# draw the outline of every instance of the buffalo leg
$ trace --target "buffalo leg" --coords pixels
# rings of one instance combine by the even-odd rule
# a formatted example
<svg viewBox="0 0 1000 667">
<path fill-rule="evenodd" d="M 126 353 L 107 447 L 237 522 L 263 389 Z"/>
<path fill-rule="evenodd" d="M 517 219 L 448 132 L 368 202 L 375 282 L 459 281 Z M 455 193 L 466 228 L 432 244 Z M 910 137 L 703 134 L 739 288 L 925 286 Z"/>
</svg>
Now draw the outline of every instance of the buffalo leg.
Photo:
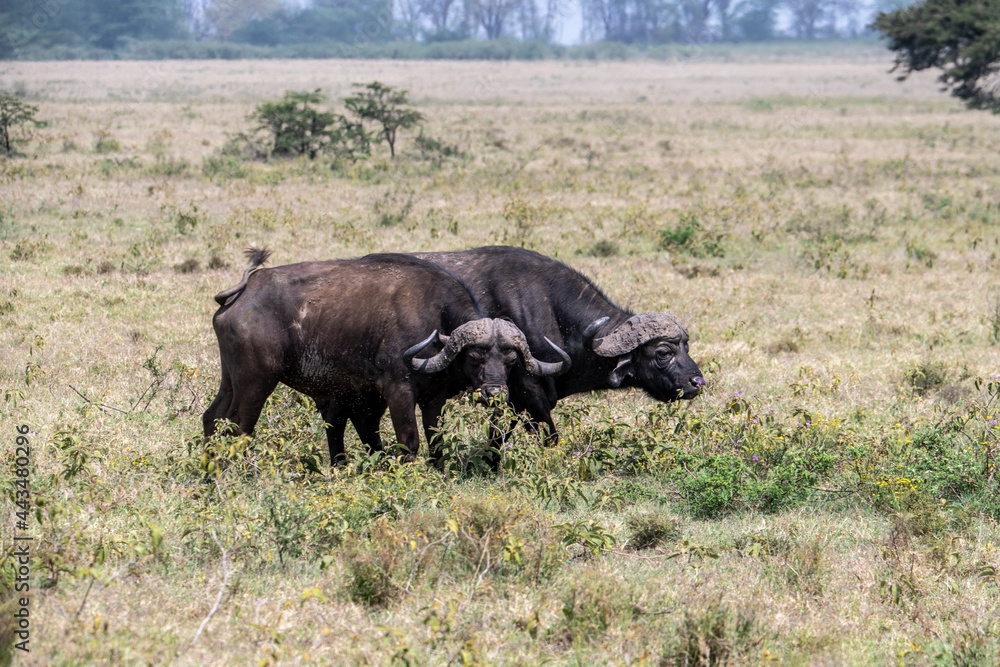
<svg viewBox="0 0 1000 667">
<path fill-rule="evenodd" d="M 513 406 L 517 412 L 526 411 L 530 419 L 525 422 L 525 426 L 530 432 L 538 433 L 540 424 L 544 424 L 548 430 L 544 440 L 545 446 L 553 446 L 558 444 L 558 435 L 551 414 L 551 404 L 542 385 L 535 378 L 524 378 L 524 381 L 518 383 L 516 392 L 512 391 L 511 397 Z"/>
<path fill-rule="evenodd" d="M 379 426 L 387 404 L 377 392 L 365 392 L 357 394 L 325 399 L 316 401 L 317 408 L 326 424 L 326 431 L 331 458 L 331 466 L 346 460 L 344 444 L 346 426 L 348 419 L 353 424 L 361 441 L 368 446 L 370 451 L 382 451 L 383 447 L 379 431 Z"/>
<path fill-rule="evenodd" d="M 382 451 L 383 445 L 379 431 L 380 422 L 387 405 L 385 400 L 376 392 L 367 392 L 359 396 L 349 415 L 361 441 L 369 447 L 370 451 Z"/>
<path fill-rule="evenodd" d="M 233 397 L 232 383 L 227 366 L 224 361 L 221 365 L 221 376 L 220 387 L 217 396 L 209 407 L 204 413 L 202 418 L 204 434 L 207 437 L 214 435 L 217 429 L 216 423 L 218 419 L 225 417 L 232 403 Z"/>
<path fill-rule="evenodd" d="M 409 462 L 415 460 L 419 449 L 419 434 L 416 421 L 414 397 L 411 388 L 397 386 L 385 391 L 389 396 L 387 402 L 397 441 L 408 451 L 403 457 L 403 460 Z"/>
<path fill-rule="evenodd" d="M 258 377 L 245 392 L 234 386 L 235 397 L 228 411 L 226 417 L 237 425 L 240 433 L 252 435 L 254 429 L 267 398 L 272 394 L 278 383 L 277 378 L 265 377 Z"/>
<path fill-rule="evenodd" d="M 330 464 L 333 468 L 346 460 L 344 441 L 345 432 L 348 419 L 347 412 L 337 399 L 316 400 L 317 408 L 326 425 L 325 429 L 328 442 L 328 447 L 330 455 Z"/>
<path fill-rule="evenodd" d="M 446 397 L 442 394 L 420 403 L 423 426 L 428 445 L 428 458 L 435 467 L 441 467 L 442 453 L 442 444 L 440 434 L 440 421 Z"/>
</svg>

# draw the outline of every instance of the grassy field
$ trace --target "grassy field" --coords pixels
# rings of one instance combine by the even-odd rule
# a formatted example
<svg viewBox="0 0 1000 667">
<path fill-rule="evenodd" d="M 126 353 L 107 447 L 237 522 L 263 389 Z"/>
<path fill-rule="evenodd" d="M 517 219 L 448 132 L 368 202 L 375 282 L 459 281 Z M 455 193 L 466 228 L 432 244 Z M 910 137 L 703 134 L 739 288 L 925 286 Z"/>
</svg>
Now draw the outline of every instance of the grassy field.
<svg viewBox="0 0 1000 667">
<path fill-rule="evenodd" d="M 480 63 L 364 61 L 4 63 L 0 87 L 23 93 L 49 124 L 0 165 L 0 386 L 4 435 L 2 544 L 12 544 L 16 424 L 32 430 L 31 654 L 17 654 L 18 664 L 749 664 L 995 664 L 1000 658 L 1000 484 L 996 458 L 1000 443 L 1000 118 L 962 110 L 924 76 L 898 84 L 888 72 L 889 55 L 867 52 L 856 57 L 778 56 L 725 61 Z M 366 455 L 349 429 L 350 467 L 329 470 L 321 421 L 305 399 L 284 388 L 269 402 L 255 438 L 200 440 L 200 415 L 216 393 L 220 363 L 211 321 L 215 292 L 237 283 L 249 244 L 267 244 L 277 264 L 378 252 L 458 249 L 493 243 L 525 245 L 563 260 L 593 278 L 615 301 L 638 312 L 669 310 L 688 324 L 693 355 L 711 384 L 706 394 L 684 405 L 662 405 L 632 390 L 573 397 L 555 410 L 562 444 L 544 450 L 522 429 L 513 430 L 501 473 L 478 473 L 487 414 L 457 399 L 446 414 L 451 467 L 447 474 Z M 221 151 L 258 102 L 320 86 L 336 104 L 357 83 L 377 80 L 406 88 L 427 119 L 424 133 L 456 148 L 458 155 L 420 154 L 410 133 L 401 136 L 395 162 L 384 147 L 364 162 L 242 161 Z M 9 642 L 14 600 L 7 597 L 0 622 L 0 642 Z"/>
</svg>

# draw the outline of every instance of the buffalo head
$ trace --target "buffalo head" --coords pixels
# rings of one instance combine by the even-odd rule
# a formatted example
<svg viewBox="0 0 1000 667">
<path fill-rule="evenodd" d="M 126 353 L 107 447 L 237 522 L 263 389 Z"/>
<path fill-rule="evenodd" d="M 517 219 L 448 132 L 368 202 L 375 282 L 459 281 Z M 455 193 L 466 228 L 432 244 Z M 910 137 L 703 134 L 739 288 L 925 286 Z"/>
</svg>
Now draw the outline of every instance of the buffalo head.
<svg viewBox="0 0 1000 667">
<path fill-rule="evenodd" d="M 550 340 L 544 339 L 563 360 L 559 362 L 544 362 L 533 357 L 523 332 L 508 320 L 485 318 L 468 322 L 458 327 L 449 336 L 439 335 L 436 330 L 427 338 L 404 352 L 404 359 L 413 370 L 424 373 L 437 373 L 444 370 L 459 357 L 463 373 L 472 387 L 479 390 L 481 400 L 497 398 L 505 400 L 507 396 L 507 376 L 519 357 L 528 373 L 537 377 L 557 375 L 569 370 L 571 363 L 570 357 Z M 436 337 L 444 345 L 443 349 L 434 356 L 426 359 L 415 359 L 415 355 L 432 343 Z"/>
<path fill-rule="evenodd" d="M 584 339 L 593 352 L 603 357 L 618 357 L 618 364 L 606 379 L 611 387 L 617 387 L 625 383 L 642 388 L 655 399 L 666 402 L 694 398 L 703 388 L 705 381 L 697 365 L 688 354 L 689 335 L 678 320 L 668 313 L 647 313 L 633 316 L 601 338 L 592 338 L 608 318 L 597 319 L 584 332 Z"/>
</svg>

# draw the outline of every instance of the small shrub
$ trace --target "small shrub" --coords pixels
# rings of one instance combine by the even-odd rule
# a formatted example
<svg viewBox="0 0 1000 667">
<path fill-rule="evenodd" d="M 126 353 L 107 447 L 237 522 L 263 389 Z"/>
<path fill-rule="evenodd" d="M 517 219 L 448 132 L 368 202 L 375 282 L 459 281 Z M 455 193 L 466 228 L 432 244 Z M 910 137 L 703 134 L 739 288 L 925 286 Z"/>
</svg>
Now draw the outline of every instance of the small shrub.
<svg viewBox="0 0 1000 667">
<path fill-rule="evenodd" d="M 665 228 L 660 231 L 661 244 L 667 249 L 687 246 L 693 239 L 698 228 L 696 225 L 689 222 L 678 226 Z"/>
<path fill-rule="evenodd" d="M 679 523 L 676 519 L 666 517 L 660 514 L 644 513 L 629 516 L 626 522 L 629 533 L 627 546 L 635 550 L 643 550 L 657 547 L 666 542 L 675 540 L 680 536 Z"/>
<path fill-rule="evenodd" d="M 919 481 L 919 486 L 930 497 L 957 500 L 983 490 L 983 463 L 976 457 L 981 453 L 975 448 L 969 447 L 961 434 L 952 432 L 941 425 L 913 432 L 910 459 L 904 472 L 909 477 Z"/>
<path fill-rule="evenodd" d="M 681 490 L 693 514 L 698 517 L 713 518 L 731 512 L 739 506 L 741 499 L 743 468 L 740 460 L 730 455 L 714 455 L 707 458 L 696 472 L 681 479 Z"/>
<path fill-rule="evenodd" d="M 949 524 L 949 519 L 940 503 L 936 502 L 919 491 L 911 490 L 902 494 L 899 503 L 900 509 L 893 517 L 893 532 L 916 536 L 936 535 L 946 530 Z"/>
<path fill-rule="evenodd" d="M 109 131 L 102 129 L 96 133 L 94 147 L 94 153 L 103 154 L 118 152 L 121 148 L 120 142 L 111 135 Z"/>
<path fill-rule="evenodd" d="M 505 231 L 504 242 L 526 247 L 530 247 L 530 239 L 539 225 L 545 223 L 553 211 L 546 203 L 534 204 L 526 201 L 519 196 L 514 196 L 503 205 L 502 217 L 514 227 L 510 231 Z"/>
<path fill-rule="evenodd" d="M 615 583 L 598 581 L 592 584 L 578 584 L 569 589 L 562 597 L 561 617 L 557 625 L 549 630 L 550 638 L 571 644 L 585 642 L 599 642 L 608 629 L 626 624 L 632 619 L 634 606 Z"/>
<path fill-rule="evenodd" d="M 750 613 L 741 612 L 734 614 L 724 605 L 717 603 L 695 612 L 686 610 L 679 626 L 676 643 L 661 657 L 660 665 L 712 667 L 717 665 L 740 664 L 761 640 L 753 637 L 756 627 L 755 617 Z"/>
<path fill-rule="evenodd" d="M 933 653 L 933 664 L 948 665 L 953 665 L 957 667 L 974 667 L 982 665 L 996 664 L 1000 658 L 995 643 L 989 640 L 996 637 L 996 629 L 991 629 L 966 627 L 962 629 L 951 631 L 946 639 L 942 639 L 935 643 L 937 648 Z"/>
<path fill-rule="evenodd" d="M 172 223 L 178 234 L 185 235 L 193 232 L 203 217 L 196 204 L 191 204 L 189 210 L 182 210 L 178 206 L 171 204 L 166 204 L 160 208 L 165 217 Z"/>
<path fill-rule="evenodd" d="M 414 141 L 421 159 L 432 162 L 439 166 L 443 163 L 445 159 L 452 157 L 462 157 L 463 153 L 459 149 L 457 145 L 452 144 L 448 144 L 443 141 L 424 134 L 422 129 Z"/>
<path fill-rule="evenodd" d="M 164 159 L 158 159 L 151 165 L 147 169 L 148 173 L 155 176 L 170 177 L 182 176 L 187 174 L 191 167 L 190 162 L 184 159 L 171 156 Z"/>
<path fill-rule="evenodd" d="M 236 158 L 240 160 L 254 160 L 261 161 L 266 160 L 269 154 L 269 147 L 264 138 L 257 135 L 244 132 L 239 132 L 231 136 L 227 135 L 227 140 L 217 152 L 220 157 Z"/>
<path fill-rule="evenodd" d="M 213 179 L 227 180 L 232 179 L 245 179 L 249 174 L 247 167 L 234 157 L 222 156 L 204 156 L 202 163 L 202 173 L 206 178 Z"/>
<path fill-rule="evenodd" d="M 346 589 L 348 597 L 354 602 L 372 607 L 385 607 L 398 595 L 398 589 L 393 583 L 390 576 L 378 561 L 377 557 L 369 553 L 355 553 L 348 561 L 349 578 Z"/>
<path fill-rule="evenodd" d="M 934 263 L 938 256 L 935 252 L 915 242 L 909 242 L 906 246 L 906 253 L 908 257 L 923 264 L 927 268 L 932 268 Z"/>
<path fill-rule="evenodd" d="M 583 547 L 583 553 L 598 556 L 602 550 L 609 550 L 614 548 L 616 544 L 616 538 L 597 521 L 580 520 L 575 522 L 568 522 L 554 526 L 562 535 L 562 540 L 565 545 L 570 546 L 577 545 Z"/>
<path fill-rule="evenodd" d="M 713 234 L 704 229 L 697 216 L 692 213 L 681 213 L 678 225 L 671 227 L 665 227 L 660 230 L 660 241 L 663 248 L 667 250 L 675 250 L 696 257 L 725 257 L 725 251 L 723 247 L 721 234 Z"/>
<path fill-rule="evenodd" d="M 587 250 L 587 255 L 594 257 L 611 257 L 619 254 L 619 247 L 616 242 L 604 239 L 597 242 Z"/>
<path fill-rule="evenodd" d="M 786 538 L 765 532 L 763 533 L 750 533 L 741 536 L 734 541 L 734 548 L 745 557 L 758 558 L 764 558 L 774 556 L 784 556 L 792 549 L 792 543 Z"/>
<path fill-rule="evenodd" d="M 380 227 L 393 227 L 401 224 L 406 221 L 412 210 L 414 203 L 414 195 L 412 191 L 406 192 L 388 189 L 382 195 L 372 203 L 372 210 L 376 217 L 377 223 Z"/>
<path fill-rule="evenodd" d="M 947 380 L 947 372 L 945 367 L 939 363 L 925 362 L 907 371 L 904 376 L 904 382 L 914 395 L 925 396 L 939 389 Z"/>
<path fill-rule="evenodd" d="M 48 241 L 46 235 L 39 239 L 34 240 L 28 239 L 22 239 L 16 242 L 9 255 L 10 259 L 17 261 L 27 261 L 41 258 L 49 249 L 51 245 Z"/>
<path fill-rule="evenodd" d="M 198 260 L 194 258 L 189 258 L 184 261 L 174 266 L 174 271 L 178 273 L 185 274 L 196 272 L 200 269 L 200 264 Z"/>
</svg>

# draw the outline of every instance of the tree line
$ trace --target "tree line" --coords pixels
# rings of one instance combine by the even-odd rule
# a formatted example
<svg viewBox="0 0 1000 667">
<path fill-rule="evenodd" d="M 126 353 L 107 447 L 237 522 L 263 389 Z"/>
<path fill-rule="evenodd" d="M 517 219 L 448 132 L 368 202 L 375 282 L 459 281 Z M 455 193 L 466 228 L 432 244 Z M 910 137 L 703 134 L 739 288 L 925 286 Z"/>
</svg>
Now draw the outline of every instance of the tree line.
<svg viewBox="0 0 1000 667">
<path fill-rule="evenodd" d="M 550 43 L 571 16 L 582 17 L 582 41 L 634 43 L 702 43 L 714 41 L 761 41 L 781 37 L 812 39 L 857 35 L 871 18 L 872 6 L 861 0 L 0 0 L 0 57 L 8 57 L 26 49 L 42 50 L 63 47 L 87 47 L 114 51 L 136 41 L 190 40 L 261 46 L 319 43 L 435 42 L 508 39 Z M 874 10 L 889 10 L 908 4 L 908 0 L 876 0 Z"/>
</svg>

